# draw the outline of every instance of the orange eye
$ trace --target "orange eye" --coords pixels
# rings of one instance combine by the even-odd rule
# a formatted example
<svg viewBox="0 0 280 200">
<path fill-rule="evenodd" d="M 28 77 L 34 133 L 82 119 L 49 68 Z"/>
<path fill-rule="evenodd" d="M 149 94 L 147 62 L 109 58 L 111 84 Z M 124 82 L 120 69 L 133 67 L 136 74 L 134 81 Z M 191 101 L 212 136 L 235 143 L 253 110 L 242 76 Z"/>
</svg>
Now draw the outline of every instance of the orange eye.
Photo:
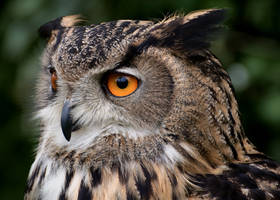
<svg viewBox="0 0 280 200">
<path fill-rule="evenodd" d="M 119 73 L 113 73 L 109 75 L 107 81 L 107 87 L 111 94 L 118 97 L 122 97 L 127 96 L 133 93 L 138 87 L 138 79 L 135 77 L 130 75 Z"/>
<path fill-rule="evenodd" d="M 51 83 L 52 91 L 55 92 L 56 92 L 57 88 L 57 83 L 56 85 L 57 77 L 56 73 L 54 70 L 51 75 Z"/>
</svg>

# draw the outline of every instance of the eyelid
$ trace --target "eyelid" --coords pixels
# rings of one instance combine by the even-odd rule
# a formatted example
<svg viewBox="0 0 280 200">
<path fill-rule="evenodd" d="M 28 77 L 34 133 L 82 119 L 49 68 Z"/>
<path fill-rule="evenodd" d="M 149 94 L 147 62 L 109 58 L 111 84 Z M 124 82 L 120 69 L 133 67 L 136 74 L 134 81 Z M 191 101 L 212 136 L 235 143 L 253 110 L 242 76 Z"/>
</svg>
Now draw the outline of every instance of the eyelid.
<svg viewBox="0 0 280 200">
<path fill-rule="evenodd" d="M 112 73 L 121 73 L 133 76 L 137 78 L 139 80 L 143 79 L 140 77 L 142 77 L 138 70 L 136 69 L 138 68 L 124 67 L 122 68 L 117 69 Z"/>
<path fill-rule="evenodd" d="M 50 74 L 52 74 L 57 71 L 55 69 L 53 66 L 49 65 L 47 68 Z"/>
</svg>

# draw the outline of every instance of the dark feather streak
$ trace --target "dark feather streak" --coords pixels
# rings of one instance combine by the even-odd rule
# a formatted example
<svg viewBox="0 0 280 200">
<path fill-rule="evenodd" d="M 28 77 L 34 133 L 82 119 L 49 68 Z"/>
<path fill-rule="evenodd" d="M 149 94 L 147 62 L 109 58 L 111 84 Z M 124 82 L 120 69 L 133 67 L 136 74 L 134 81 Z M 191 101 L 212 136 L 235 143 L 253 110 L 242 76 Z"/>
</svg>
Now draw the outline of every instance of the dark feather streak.
<svg viewBox="0 0 280 200">
<path fill-rule="evenodd" d="M 78 200 L 91 200 L 92 196 L 91 190 L 90 190 L 88 186 L 85 185 L 84 181 L 82 181 L 80 185 L 78 197 Z"/>
<path fill-rule="evenodd" d="M 25 189 L 25 193 L 29 193 L 32 189 L 36 178 L 38 178 L 38 176 L 41 166 L 41 164 L 38 164 L 33 172 L 27 182 L 27 185 Z"/>
<path fill-rule="evenodd" d="M 66 193 L 71 181 L 73 177 L 74 173 L 73 169 L 72 168 L 68 171 L 67 172 L 65 178 L 65 183 L 64 187 L 59 196 L 59 200 L 65 200 L 66 198 Z"/>
<path fill-rule="evenodd" d="M 97 187 L 100 183 L 101 185 L 102 179 L 102 175 L 101 170 L 100 168 L 94 169 L 92 166 L 90 169 L 91 177 L 92 175 L 91 181 L 92 187 Z"/>
</svg>

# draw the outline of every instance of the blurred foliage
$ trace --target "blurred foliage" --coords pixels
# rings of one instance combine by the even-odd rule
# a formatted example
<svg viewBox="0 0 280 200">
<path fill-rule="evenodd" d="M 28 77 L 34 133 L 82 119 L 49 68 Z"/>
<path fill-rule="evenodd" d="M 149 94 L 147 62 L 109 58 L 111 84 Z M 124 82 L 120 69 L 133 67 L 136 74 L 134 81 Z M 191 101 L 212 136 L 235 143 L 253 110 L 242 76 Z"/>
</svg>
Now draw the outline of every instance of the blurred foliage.
<svg viewBox="0 0 280 200">
<path fill-rule="evenodd" d="M 198 9 L 213 8 L 229 8 L 229 17 L 226 23 L 228 30 L 222 38 L 218 38 L 213 44 L 213 50 L 227 68 L 234 83 L 246 133 L 259 149 L 280 162 L 280 11 L 280 1 L 276 0 L 166 0 L 141 1 L 127 0 L 89 0 L 85 1 L 63 0 L 1 0 L 0 5 L 0 53 L 0 64 L 1 68 L 0 79 L 0 108 L 1 112 L 0 119 L 0 131 L 1 135 L 0 148 L 0 183 L 1 199 L 22 199 L 26 178 L 31 164 L 34 158 L 34 151 L 39 130 L 38 131 L 32 120 L 34 85 L 40 64 L 39 60 L 44 44 L 38 37 L 37 28 L 44 23 L 59 16 L 80 13 L 92 23 L 97 23 L 121 18 L 140 19 L 160 19 L 175 12 L 187 12 Z"/>
</svg>

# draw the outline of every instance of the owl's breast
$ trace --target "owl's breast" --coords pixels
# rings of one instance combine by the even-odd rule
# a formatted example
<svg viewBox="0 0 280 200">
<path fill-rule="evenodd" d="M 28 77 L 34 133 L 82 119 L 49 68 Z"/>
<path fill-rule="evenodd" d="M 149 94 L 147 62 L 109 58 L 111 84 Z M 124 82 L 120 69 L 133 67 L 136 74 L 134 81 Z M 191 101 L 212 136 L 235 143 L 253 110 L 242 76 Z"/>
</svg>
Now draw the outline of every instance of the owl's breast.
<svg viewBox="0 0 280 200">
<path fill-rule="evenodd" d="M 121 165 L 106 165 L 101 168 L 95 168 L 94 166 L 78 168 L 73 167 L 67 168 L 65 166 L 59 165 L 54 161 L 50 160 L 46 161 L 39 160 L 34 163 L 30 174 L 26 191 L 25 200 L 38 199 L 46 200 L 55 199 L 67 199 L 71 200 L 82 199 L 102 199 L 106 200 L 129 199 L 171 199 L 176 197 L 178 199 L 184 199 L 185 195 L 185 188 L 187 177 L 184 176 L 177 167 L 171 168 L 151 162 L 143 161 L 138 161 L 128 162 Z"/>
</svg>

